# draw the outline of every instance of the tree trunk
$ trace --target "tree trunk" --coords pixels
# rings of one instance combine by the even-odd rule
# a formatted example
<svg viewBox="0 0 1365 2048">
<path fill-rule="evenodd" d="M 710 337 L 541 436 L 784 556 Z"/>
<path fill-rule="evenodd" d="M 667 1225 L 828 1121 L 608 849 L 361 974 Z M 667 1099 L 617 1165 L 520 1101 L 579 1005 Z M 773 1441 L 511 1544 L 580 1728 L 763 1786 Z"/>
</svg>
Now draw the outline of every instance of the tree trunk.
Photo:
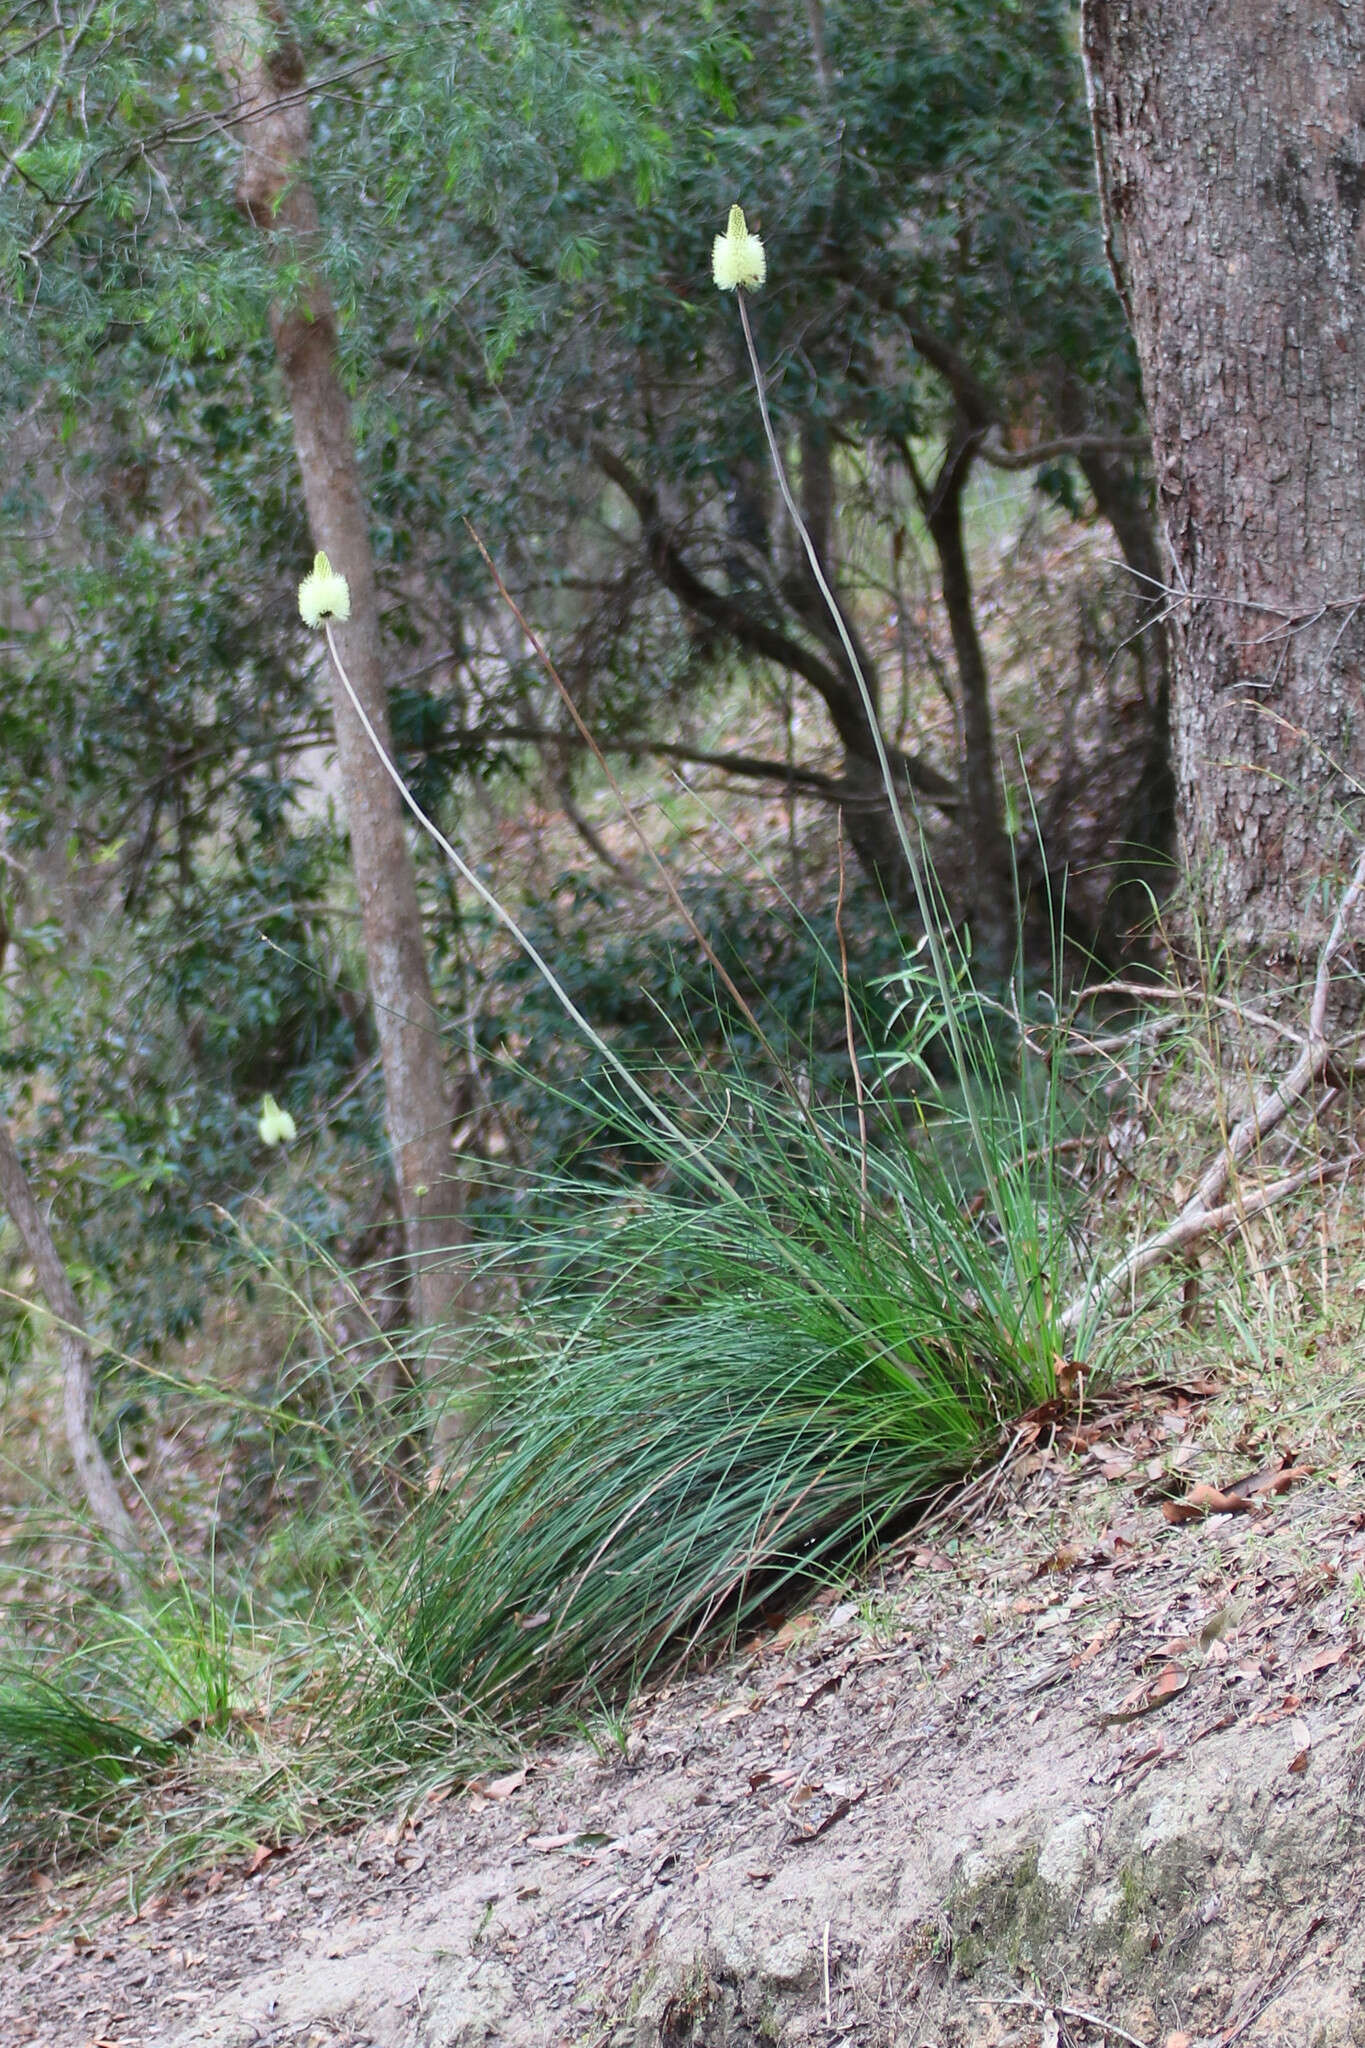
<svg viewBox="0 0 1365 2048">
<path fill-rule="evenodd" d="M 926 521 L 939 558 L 942 594 L 949 620 L 958 675 L 965 805 L 964 830 L 972 866 L 971 917 L 974 962 L 984 980 L 998 979 L 1009 971 L 1013 954 L 1015 926 L 1013 862 L 1006 828 L 986 660 L 977 629 L 970 573 L 963 528 L 962 499 L 971 464 L 970 443 L 964 440 L 956 452 L 950 451 L 925 507 Z"/>
<path fill-rule="evenodd" d="M 23 1241 L 40 1288 L 56 1323 L 63 1374 L 64 1425 L 69 1452 L 89 1510 L 112 1547 L 119 1576 L 127 1591 L 131 1588 L 129 1565 L 140 1560 L 142 1552 L 137 1530 L 125 1507 L 93 1428 L 94 1392 L 93 1365 L 79 1304 L 47 1223 L 39 1209 L 5 1120 L 0 1119 L 0 1200 Z"/>
<path fill-rule="evenodd" d="M 350 584 L 351 621 L 336 628 L 338 647 L 354 688 L 383 744 L 391 745 L 373 555 L 348 401 L 338 370 L 334 308 L 315 264 L 320 232 L 316 203 L 304 175 L 309 143 L 309 116 L 301 54 L 280 30 L 276 12 L 249 0 L 219 0 L 216 13 L 218 65 L 240 108 L 236 126 L 243 150 L 237 201 L 267 239 L 274 261 L 303 265 L 303 284 L 272 309 L 272 333 L 289 400 L 312 540 Z M 414 869 L 399 800 L 339 682 L 333 678 L 334 728 L 385 1088 L 387 1124 L 394 1160 L 416 1319 L 427 1332 L 444 1326 L 458 1309 L 465 1282 L 449 1248 L 461 1240 L 442 1049 L 431 994 Z"/>
<path fill-rule="evenodd" d="M 834 688 L 821 693 L 845 748 L 841 772 L 851 795 L 840 807 L 844 828 L 860 867 L 893 910 L 904 917 L 917 918 L 919 905 L 880 767 L 868 716 L 839 635 L 818 585 L 803 560 L 789 584 L 788 595 L 803 622 L 827 649 Z M 873 705 L 880 721 L 882 692 L 879 672 L 850 612 L 843 606 L 833 555 L 837 495 L 828 422 L 808 416 L 801 422 L 799 480 L 803 520 L 857 656 Z M 907 785 L 901 797 L 908 813 L 913 797 Z"/>
<path fill-rule="evenodd" d="M 1342 871 L 1365 785 L 1365 720 L 1360 717 L 1365 483 L 1365 13 L 1345 6 L 1294 6 L 1285 0 L 1085 0 L 1083 36 L 1110 257 L 1134 327 L 1144 380 L 1169 565 L 1179 819 L 1186 860 L 1212 914 L 1213 929 L 1241 952 L 1298 957 L 1318 936 L 1333 876 Z"/>
<path fill-rule="evenodd" d="M 1091 450 L 1077 459 L 1098 507 L 1114 534 L 1134 582 L 1134 634 L 1145 677 L 1155 668 L 1155 686 L 1148 698 L 1148 725 L 1143 757 L 1122 824 L 1117 879 L 1107 907 L 1107 923 L 1120 944 L 1126 928 L 1150 922 L 1152 891 L 1161 894 L 1171 879 L 1170 864 L 1176 848 L 1176 790 L 1172 755 L 1171 644 L 1163 625 L 1166 602 L 1160 555 L 1149 496 L 1130 461 Z"/>
</svg>

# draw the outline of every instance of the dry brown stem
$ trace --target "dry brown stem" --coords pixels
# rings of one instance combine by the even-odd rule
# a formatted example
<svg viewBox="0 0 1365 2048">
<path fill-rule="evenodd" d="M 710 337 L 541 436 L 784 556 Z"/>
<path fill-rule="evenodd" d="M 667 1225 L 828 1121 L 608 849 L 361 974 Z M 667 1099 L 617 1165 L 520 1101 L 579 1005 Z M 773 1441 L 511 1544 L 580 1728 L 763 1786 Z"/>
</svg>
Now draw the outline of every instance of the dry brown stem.
<svg viewBox="0 0 1365 2048">
<path fill-rule="evenodd" d="M 1333 962 L 1347 937 L 1349 925 L 1365 890 L 1365 854 L 1362 850 L 1318 958 L 1306 1030 L 1298 1057 L 1282 1081 L 1258 1095 L 1247 1114 L 1239 1121 L 1173 1221 L 1139 1245 L 1085 1287 L 1063 1311 L 1062 1329 L 1073 1332 L 1119 1291 L 1130 1288 L 1144 1274 L 1202 1236 L 1267 1208 L 1272 1202 L 1327 1174 L 1327 1169 L 1310 1168 L 1226 1204 L 1221 1199 L 1235 1170 L 1322 1078 L 1338 1049 L 1326 1031 Z"/>
</svg>

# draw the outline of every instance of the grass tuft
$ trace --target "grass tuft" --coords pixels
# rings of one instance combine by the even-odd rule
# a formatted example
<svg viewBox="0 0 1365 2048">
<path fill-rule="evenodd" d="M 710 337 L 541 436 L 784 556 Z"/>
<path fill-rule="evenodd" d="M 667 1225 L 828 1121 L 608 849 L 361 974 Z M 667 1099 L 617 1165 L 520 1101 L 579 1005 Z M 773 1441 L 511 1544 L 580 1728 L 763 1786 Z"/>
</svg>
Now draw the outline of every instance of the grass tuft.
<svg viewBox="0 0 1365 2048">
<path fill-rule="evenodd" d="M 524 1727 L 601 1698 L 619 1698 L 661 1667 L 723 1643 L 798 1583 L 853 1564 L 947 1481 L 971 1469 L 1014 1417 L 1052 1394 L 1060 1344 L 1051 1307 L 1064 1244 L 1028 1181 L 1027 1148 L 998 1155 L 994 1185 L 1014 1190 L 1010 1230 L 942 1167 L 942 1156 L 884 1114 L 866 1149 L 834 1118 L 818 1120 L 756 1091 L 729 1098 L 727 1120 L 706 1145 L 708 1178 L 734 1190 L 727 1202 L 696 1186 L 581 1212 L 576 1234 L 519 1248 L 553 1273 L 495 1361 L 492 1393 L 458 1486 L 419 1510 L 407 1535 L 407 1566 L 385 1626 L 389 1662 L 361 1711 L 400 1712 L 404 1689 Z"/>
<path fill-rule="evenodd" d="M 152 1734 L 138 1718 L 93 1706 L 79 1696 L 76 1684 L 14 1666 L 0 1674 L 0 1840 L 4 1845 L 0 1868 L 27 1861 L 51 1849 L 88 1844 L 123 1823 L 139 1806 L 148 1779 L 171 1763 L 177 1748 L 167 1735 Z"/>
</svg>

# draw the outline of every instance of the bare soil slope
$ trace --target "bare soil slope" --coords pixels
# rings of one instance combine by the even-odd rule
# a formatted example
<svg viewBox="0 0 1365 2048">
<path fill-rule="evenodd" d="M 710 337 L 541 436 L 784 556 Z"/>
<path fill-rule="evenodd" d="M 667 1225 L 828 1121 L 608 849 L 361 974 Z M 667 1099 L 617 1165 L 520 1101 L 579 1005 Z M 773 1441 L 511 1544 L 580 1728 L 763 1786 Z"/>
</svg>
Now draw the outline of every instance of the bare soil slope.
<svg viewBox="0 0 1365 2048">
<path fill-rule="evenodd" d="M 841 2041 L 963 2048 L 1115 2042 L 1338 2048 L 1365 2041 L 1365 1950 L 1357 1739 L 1365 1666 L 1365 1478 L 1352 1460 L 1290 1480 L 1274 1456 L 1242 1509 L 1211 1514 L 1190 1488 L 1237 1476 L 1201 1436 L 1199 1406 L 1171 1388 L 1053 1443 L 1044 1434 L 972 1500 L 958 1532 L 919 1537 L 869 1593 L 829 1594 L 734 1661 L 647 1697 L 626 1728 L 527 1756 L 523 1770 L 337 1841 L 315 1842 L 142 1910 L 93 1916 L 89 1884 L 49 1893 L 0 1934 L 0 2042 L 75 2048 L 460 2048 Z"/>
</svg>

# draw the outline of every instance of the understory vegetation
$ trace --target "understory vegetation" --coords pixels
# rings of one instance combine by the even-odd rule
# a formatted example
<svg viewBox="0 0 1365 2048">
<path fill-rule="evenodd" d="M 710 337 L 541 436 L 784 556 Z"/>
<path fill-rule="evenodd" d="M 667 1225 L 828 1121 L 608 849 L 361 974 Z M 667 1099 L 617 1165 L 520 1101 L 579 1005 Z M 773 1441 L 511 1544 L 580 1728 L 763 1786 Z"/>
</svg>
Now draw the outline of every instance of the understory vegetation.
<svg viewBox="0 0 1365 2048">
<path fill-rule="evenodd" d="M 1169 674 L 1138 378 L 1102 251 L 1070 6 L 811 6 L 795 39 L 764 7 L 682 6 L 658 22 L 502 4 L 472 17 L 415 4 L 297 9 L 269 51 L 276 88 L 313 118 L 286 190 L 316 196 L 312 225 L 234 200 L 243 96 L 189 8 L 0 25 L 0 276 L 13 317 L 0 350 L 0 410 L 14 449 L 0 504 L 0 1095 L 86 1331 L 56 1305 L 19 1221 L 0 1235 L 0 1882 L 15 1888 L 100 1848 L 136 1893 L 508 1763 L 526 1743 L 589 1723 L 627 1727 L 631 1698 L 860 1572 L 964 1481 L 1037 1439 L 1118 1370 L 1163 1369 L 1173 1344 L 1279 1317 L 1332 1319 L 1335 1267 L 1313 1221 L 1332 1163 L 1323 1120 L 1353 1087 L 1288 976 L 1268 1016 L 1174 883 Z M 368 548 L 322 638 L 302 631 L 296 595 L 321 524 L 283 331 L 327 340 L 331 396 L 350 402 Z M 377 660 L 373 703 L 410 803 L 427 815 L 389 899 L 366 881 L 342 652 Z M 411 912 L 407 1027 L 440 1041 L 441 1187 L 415 1186 L 375 940 Z M 706 254 L 739 190 L 767 239 L 768 282 L 733 306 L 711 287 Z M 142 1554 L 98 1535 L 89 1465 L 120 1487 Z M 1144 1273 L 1230 1239 L 1211 1297 Z M 94 1405 L 84 1468 L 76 1390 L 84 1334 Z M 1352 972 L 1335 931 L 1315 989 Z M 431 1273 L 449 1278 L 447 1315 L 422 1320 Z"/>
<path fill-rule="evenodd" d="M 661 1126 L 598 1064 L 534 1082 L 526 1068 L 493 1067 L 530 1120 L 538 1090 L 570 1163 L 544 1173 L 494 1159 L 478 1213 L 478 1311 L 454 1333 L 439 1373 L 408 1381 L 396 1239 L 380 1231 L 368 1260 L 340 1263 L 296 1220 L 289 1182 L 317 1185 L 307 1140 L 234 1219 L 234 1272 L 199 1335 L 157 1360 L 106 1356 L 110 1450 L 138 1480 L 153 1563 L 133 1606 L 118 1598 L 98 1549 L 37 1475 L 5 1481 L 11 1638 L 0 1696 L 0 1763 L 9 1880 L 98 1844 L 141 1894 L 209 1862 L 244 1858 L 444 1784 L 510 1768 L 526 1741 L 581 1727 L 625 1733 L 634 1694 L 856 1574 L 876 1548 L 913 1529 L 950 1486 L 1045 1429 L 1120 1366 L 1161 1373 L 1191 1340 L 1190 1281 L 1159 1292 L 1131 1330 L 1126 1308 L 1065 1327 L 1064 1306 L 1187 1188 L 1191 1146 L 1214 1153 L 1236 1008 L 1154 981 L 1147 995 L 1059 993 L 1034 977 L 983 1001 L 962 964 L 946 992 L 918 948 L 890 975 L 845 978 L 789 904 L 780 913 L 811 953 L 802 1040 L 789 998 L 775 1006 L 787 1057 L 769 1078 L 748 1026 L 678 940 L 653 1051 L 631 1054 L 666 1113 Z M 1329 1327 L 1338 1313 L 1327 1254 L 1309 1209 L 1246 1224 L 1226 1276 L 1200 1310 L 1206 1357 L 1274 1330 Z M 22 1458 L 51 1423 L 40 1345 L 11 1375 L 6 1438 Z M 646 924 L 634 963 L 646 991 L 659 947 Z M 1287 1138 L 1287 1158 L 1315 1140 L 1311 1124 Z"/>
</svg>

